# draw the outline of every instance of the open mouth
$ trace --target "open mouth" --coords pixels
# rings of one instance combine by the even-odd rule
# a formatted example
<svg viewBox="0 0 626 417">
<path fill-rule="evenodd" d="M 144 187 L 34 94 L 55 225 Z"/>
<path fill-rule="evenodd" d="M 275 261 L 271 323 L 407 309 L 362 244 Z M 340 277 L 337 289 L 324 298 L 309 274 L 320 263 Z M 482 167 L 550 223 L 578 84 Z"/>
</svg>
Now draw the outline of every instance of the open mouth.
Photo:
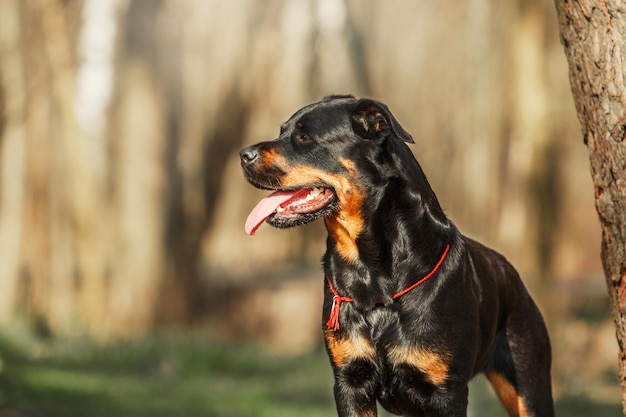
<svg viewBox="0 0 626 417">
<path fill-rule="evenodd" d="M 280 190 L 274 192 L 260 201 L 254 209 L 250 213 L 246 221 L 245 230 L 249 235 L 253 235 L 260 225 L 266 221 L 273 226 L 281 228 L 291 227 L 306 224 L 322 216 L 329 214 L 335 210 L 335 194 L 331 188 L 313 187 L 315 188 L 304 188 L 290 191 Z"/>
</svg>

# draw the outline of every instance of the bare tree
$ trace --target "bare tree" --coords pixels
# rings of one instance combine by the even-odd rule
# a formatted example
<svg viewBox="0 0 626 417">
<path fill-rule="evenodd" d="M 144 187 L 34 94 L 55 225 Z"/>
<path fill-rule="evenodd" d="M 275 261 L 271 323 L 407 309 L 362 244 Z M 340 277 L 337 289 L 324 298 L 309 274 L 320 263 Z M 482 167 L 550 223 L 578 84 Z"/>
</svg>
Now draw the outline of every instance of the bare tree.
<svg viewBox="0 0 626 417">
<path fill-rule="evenodd" d="M 602 261 L 611 303 L 611 311 L 614 319 L 620 352 L 619 359 L 619 372 L 622 391 L 622 405 L 626 416 L 626 145 L 624 141 L 626 133 L 626 88 L 624 84 L 626 75 L 626 9 L 623 2 L 618 0 L 597 0 L 581 1 L 555 0 L 556 4 L 562 41 L 569 64 L 570 82 L 585 142 L 589 151 L 596 206 L 602 228 Z"/>
</svg>

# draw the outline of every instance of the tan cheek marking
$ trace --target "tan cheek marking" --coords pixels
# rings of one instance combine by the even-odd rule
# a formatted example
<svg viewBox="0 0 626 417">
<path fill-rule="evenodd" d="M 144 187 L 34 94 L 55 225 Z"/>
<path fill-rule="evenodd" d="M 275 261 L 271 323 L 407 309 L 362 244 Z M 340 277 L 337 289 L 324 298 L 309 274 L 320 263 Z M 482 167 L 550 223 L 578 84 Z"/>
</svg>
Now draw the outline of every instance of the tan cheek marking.
<svg viewBox="0 0 626 417">
<path fill-rule="evenodd" d="M 284 156 L 272 148 L 263 151 L 262 154 L 261 165 L 265 168 L 270 168 L 277 167 L 283 169 L 285 169 L 288 165 L 285 160 Z"/>
<path fill-rule="evenodd" d="M 500 374 L 496 372 L 487 372 L 486 376 L 494 388 L 495 391 L 500 400 L 511 416 L 529 417 L 522 398 L 518 394 L 514 387 Z"/>
<path fill-rule="evenodd" d="M 414 366 L 429 376 L 432 383 L 439 385 L 444 385 L 448 377 L 449 365 L 449 356 L 440 354 L 415 346 L 393 346 L 388 351 L 388 356 L 391 362 L 397 364 L 408 364 Z"/>
<path fill-rule="evenodd" d="M 285 169 L 286 173 L 281 180 L 281 184 L 285 187 L 299 187 L 321 182 L 329 185 L 335 189 L 339 197 L 343 194 L 349 194 L 353 187 L 352 183 L 346 176 L 340 175 L 335 175 L 322 170 L 302 165 L 288 166 L 283 157 L 277 158 L 282 163 L 277 166 Z"/>
<path fill-rule="evenodd" d="M 348 361 L 352 359 L 369 359 L 373 361 L 377 360 L 376 351 L 371 342 L 363 336 L 353 338 L 339 337 L 331 330 L 327 329 L 323 331 L 331 357 L 334 364 L 339 367 L 343 366 Z"/>
<path fill-rule="evenodd" d="M 359 256 L 358 246 L 356 240 L 361 233 L 364 227 L 364 222 L 362 214 L 362 207 L 364 196 L 360 190 L 355 190 L 350 193 L 350 197 L 344 197 L 345 203 L 341 203 L 339 213 L 332 217 L 326 219 L 327 227 L 336 246 L 336 249 L 343 259 L 353 263 L 357 261 Z M 338 196 L 341 202 L 342 196 Z"/>
<path fill-rule="evenodd" d="M 364 224 L 362 213 L 362 205 L 366 195 L 363 190 L 352 183 L 348 177 L 340 175 L 332 175 L 327 172 L 304 166 L 295 166 L 290 168 L 281 181 L 281 185 L 285 187 L 294 187 L 321 182 L 330 185 L 336 192 L 340 205 L 340 211 L 334 216 L 326 219 L 327 226 L 338 252 L 346 261 L 354 263 L 358 258 L 359 254 L 356 240 L 363 230 Z M 340 160 L 348 170 L 354 170 L 354 166 L 349 161 Z"/>
<path fill-rule="evenodd" d="M 339 160 L 340 164 L 347 170 L 352 173 L 355 173 L 356 171 L 355 165 L 353 161 L 342 157 L 340 157 Z"/>
<path fill-rule="evenodd" d="M 344 198 L 347 202 L 337 217 L 333 219 L 329 219 L 327 223 L 336 243 L 338 251 L 346 261 L 355 262 L 358 258 L 358 248 L 356 244 L 356 239 L 362 231 L 364 226 L 362 211 L 365 194 L 362 189 L 353 186 L 349 188 L 350 198 Z M 354 162 L 345 158 L 339 158 L 339 161 L 343 167 L 352 174 L 357 174 Z"/>
<path fill-rule="evenodd" d="M 346 261 L 353 264 L 359 259 L 359 251 L 356 242 L 356 237 L 358 236 L 358 232 L 354 232 L 355 230 L 360 231 L 362 228 L 362 220 L 356 216 L 343 216 L 339 215 L 334 217 L 326 219 L 327 226 L 332 238 L 335 243 L 335 247 L 340 256 Z"/>
</svg>

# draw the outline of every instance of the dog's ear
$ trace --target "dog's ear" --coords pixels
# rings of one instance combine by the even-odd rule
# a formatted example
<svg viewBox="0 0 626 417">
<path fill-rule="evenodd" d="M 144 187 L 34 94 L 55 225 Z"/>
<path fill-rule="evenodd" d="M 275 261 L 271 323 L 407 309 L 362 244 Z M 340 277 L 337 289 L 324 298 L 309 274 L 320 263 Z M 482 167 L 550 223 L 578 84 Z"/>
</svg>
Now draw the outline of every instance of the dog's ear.
<svg viewBox="0 0 626 417">
<path fill-rule="evenodd" d="M 408 143 L 414 143 L 412 137 L 399 123 L 385 104 L 371 99 L 362 99 L 357 102 L 356 107 L 352 114 L 352 125 L 355 132 L 360 136 L 366 139 L 375 139 L 382 140 L 387 139 L 391 133 L 401 140 Z"/>
</svg>

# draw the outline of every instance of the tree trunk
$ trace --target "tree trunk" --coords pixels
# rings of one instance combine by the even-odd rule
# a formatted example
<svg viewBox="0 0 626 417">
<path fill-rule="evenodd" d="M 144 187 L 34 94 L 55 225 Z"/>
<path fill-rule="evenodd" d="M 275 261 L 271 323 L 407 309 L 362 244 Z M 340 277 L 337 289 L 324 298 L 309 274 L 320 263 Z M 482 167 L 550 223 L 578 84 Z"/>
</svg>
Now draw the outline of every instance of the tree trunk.
<svg viewBox="0 0 626 417">
<path fill-rule="evenodd" d="M 626 74 L 626 11 L 621 0 L 555 0 L 558 14 L 562 42 L 569 64 L 570 82 L 584 139 L 589 151 L 592 178 L 594 185 L 596 209 L 600 220 L 602 232 L 602 261 L 611 303 L 611 312 L 615 322 L 617 339 L 620 351 L 619 358 L 619 373 L 622 390 L 622 405 L 626 416 L 626 167 L 626 146 L 624 142 L 626 131 L 626 89 L 624 85 Z"/>
<path fill-rule="evenodd" d="M 18 2 L 7 1 L 0 4 L 0 50 L 5 52 L 0 54 L 0 102 L 6 102 L 4 106 L 0 103 L 0 110 L 5 114 L 0 123 L 0 191 L 2 195 L 0 202 L 0 278 L 0 322 L 8 322 L 16 309 L 20 248 L 22 234 L 23 186 L 22 181 L 15 181 L 14 177 L 21 178 L 24 174 L 24 145 L 26 133 L 22 122 L 25 117 L 26 100 L 23 62 L 19 47 L 20 37 L 20 28 L 18 24 L 19 8 Z"/>
</svg>

